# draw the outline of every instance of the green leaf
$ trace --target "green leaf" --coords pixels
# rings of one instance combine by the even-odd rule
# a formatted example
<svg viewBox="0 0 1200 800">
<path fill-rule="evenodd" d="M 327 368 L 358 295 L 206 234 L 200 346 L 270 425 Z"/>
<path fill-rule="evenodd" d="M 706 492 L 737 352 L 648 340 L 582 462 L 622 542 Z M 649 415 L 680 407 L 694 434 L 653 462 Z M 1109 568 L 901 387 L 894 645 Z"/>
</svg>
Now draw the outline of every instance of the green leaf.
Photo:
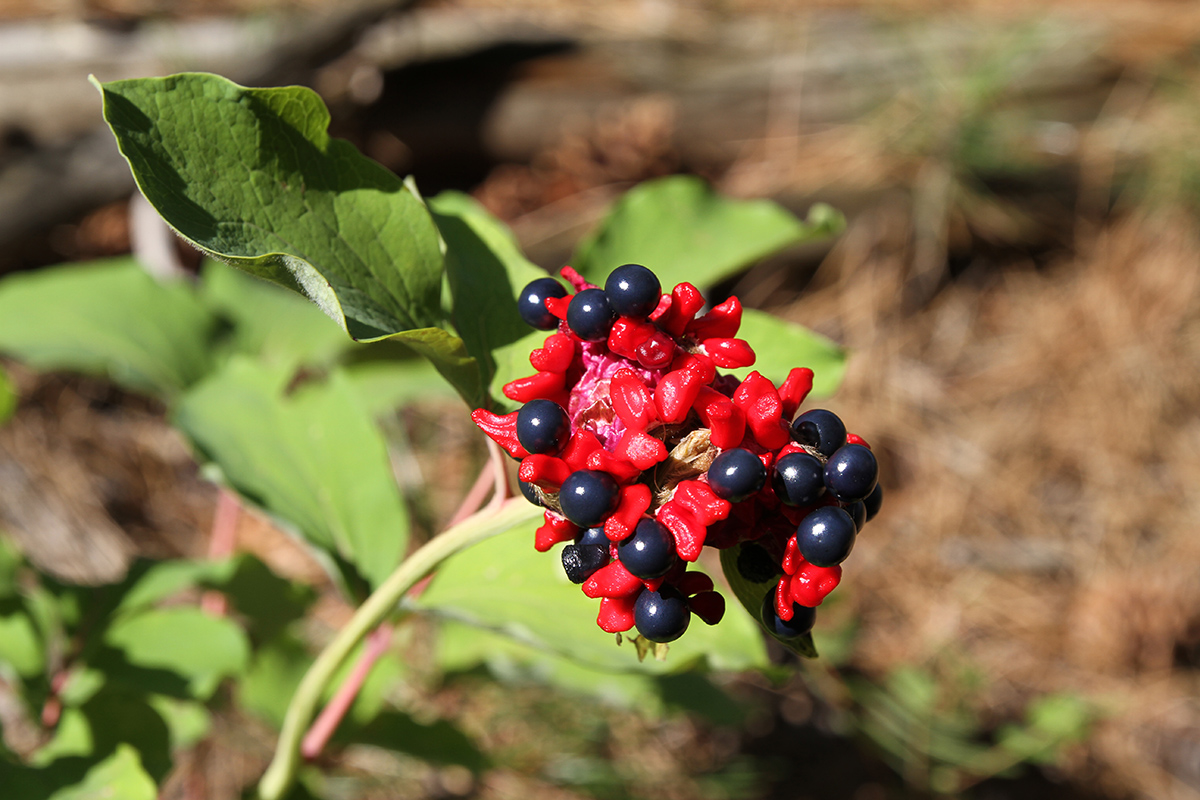
<svg viewBox="0 0 1200 800">
<path fill-rule="evenodd" d="M 437 233 L 422 202 L 413 189 L 383 167 L 360 154 L 351 144 L 328 136 L 329 113 L 316 93 L 304 87 L 244 88 L 216 75 L 192 73 L 98 84 L 103 98 L 104 114 L 144 196 L 178 233 L 213 257 L 307 295 L 356 339 L 365 340 L 434 325 L 439 320 L 442 262 Z"/>
<path fill-rule="evenodd" d="M 4 534 L 0 532 L 0 599 L 12 596 L 18 592 L 18 575 L 23 559 L 21 552 L 11 540 Z"/>
<path fill-rule="evenodd" d="M 215 617 L 193 607 L 175 607 L 147 611 L 115 621 L 104 634 L 104 643 L 122 653 L 127 664 L 140 671 L 132 674 L 136 679 L 142 670 L 170 672 L 183 678 L 191 695 L 201 699 L 211 696 L 222 678 L 242 674 L 249 662 L 249 644 L 243 631 L 229 619 Z M 94 665 L 117 677 L 133 683 L 126 671 L 106 659 L 98 659 Z"/>
<path fill-rule="evenodd" d="M 545 276 L 545 272 L 529 262 L 521 252 L 511 232 L 468 195 L 456 192 L 444 192 L 430 201 L 431 213 L 447 246 L 446 261 L 447 280 L 453 300 L 452 320 L 469 353 L 477 360 L 484 391 L 477 398 L 466 398 L 473 407 L 495 404 L 488 395 L 500 395 L 498 387 L 493 384 L 496 368 L 492 351 L 523 338 L 530 331 L 519 315 L 516 298 L 521 289 L 532 280 Z"/>
<path fill-rule="evenodd" d="M 620 198 L 600 227 L 580 245 L 571 262 L 587 279 L 602 286 L 608 273 L 624 263 L 640 263 L 656 272 L 666 291 L 683 280 L 702 288 L 711 286 L 772 253 L 807 240 L 832 235 L 844 225 L 840 215 L 825 206 L 814 206 L 806 224 L 770 200 L 735 200 L 721 196 L 699 177 L 674 176 L 642 183 Z"/>
<path fill-rule="evenodd" d="M 777 577 L 766 570 L 757 573 L 753 568 L 747 569 L 747 565 L 754 563 L 749 556 L 738 562 L 744 550 L 750 550 L 752 555 L 763 548 L 750 541 L 722 550 L 720 554 L 720 560 L 725 578 L 737 598 L 757 627 L 767 631 L 759 619 L 764 599 L 777 586 Z M 807 658 L 817 658 L 818 654 L 810 633 L 801 637 L 786 639 L 777 636 L 768 629 L 768 633 L 794 652 Z M 746 620 L 745 616 L 737 614 L 730 610 L 722 624 L 731 616 Z M 763 558 L 770 558 L 763 552 Z"/>
<path fill-rule="evenodd" d="M 271 513 L 295 527 L 310 542 L 354 569 L 374 587 L 390 573 L 406 548 L 409 524 L 403 501 L 393 477 L 384 440 L 368 414 L 357 404 L 355 394 L 345 377 L 335 370 L 324 383 L 305 383 L 288 396 L 284 394 L 286 374 L 263 369 L 244 359 L 235 358 L 222 370 L 181 398 L 173 421 L 219 469 L 229 483 Z"/>
<path fill-rule="evenodd" d="M 139 753 L 146 771 L 156 780 L 161 780 L 172 767 L 169 731 L 161 716 L 147 703 L 140 693 L 117 691 L 106 688 L 80 707 L 65 708 L 52 740 L 33 754 L 30 761 L 33 766 L 47 768 L 41 771 L 52 779 L 57 774 L 78 770 L 80 759 L 91 760 L 102 759 L 119 749 L 122 744 L 132 745 Z M 55 785 L 66 785 L 60 780 L 54 780 Z"/>
<path fill-rule="evenodd" d="M 54 792 L 47 800 L 137 800 L 155 800 L 158 794 L 155 782 L 144 770 L 137 750 L 128 744 L 120 744 L 109 757 L 97 764 L 88 771 L 81 782 Z"/>
<path fill-rule="evenodd" d="M 22 609 L 0 614 L 0 667 L 7 665 L 24 677 L 33 677 L 42 673 L 45 668 L 45 647 L 29 615 Z"/>
<path fill-rule="evenodd" d="M 303 296 L 219 262 L 209 260 L 204 263 L 199 290 L 200 298 L 209 308 L 232 324 L 230 342 L 233 351 L 257 357 L 267 363 L 292 367 L 302 364 L 326 365 L 354 344 L 339 327 Z"/>
<path fill-rule="evenodd" d="M 813 396 L 830 396 L 842 381 L 845 364 L 845 352 L 834 343 L 803 327 L 780 319 L 764 312 L 746 308 L 743 314 L 742 324 L 737 335 L 749 343 L 755 352 L 756 361 L 753 367 L 729 371 L 743 380 L 751 371 L 758 371 L 777 385 L 783 383 L 792 367 L 808 367 L 814 371 Z"/>
<path fill-rule="evenodd" d="M 148 698 L 149 705 L 162 717 L 170 732 L 171 750 L 187 749 L 206 737 L 211 730 L 212 720 L 211 715 L 204 705 L 197 702 L 161 695 L 153 695 Z"/>
<path fill-rule="evenodd" d="M 536 519 L 481 543 L 443 563 L 430 587 L 416 600 L 417 605 L 449 617 L 508 635 L 533 647 L 565 656 L 594 668 L 658 673 L 675 671 L 700 663 L 714 669 L 739 670 L 767 664 L 762 640 L 754 624 L 739 615 L 728 615 L 718 626 L 710 627 L 695 618 L 684 636 L 672 644 L 666 663 L 648 659 L 640 664 L 632 643 L 616 646 L 614 637 L 594 625 L 599 601 L 586 598 L 564 575 L 557 551 L 540 555 L 532 548 Z"/>
<path fill-rule="evenodd" d="M 191 288 L 182 282 L 155 280 L 129 257 L 10 275 L 0 282 L 0 350 L 40 370 L 71 370 L 103 375 L 130 389 L 171 397 L 207 373 L 212 361 L 207 348 L 215 320 L 195 298 Z"/>
</svg>

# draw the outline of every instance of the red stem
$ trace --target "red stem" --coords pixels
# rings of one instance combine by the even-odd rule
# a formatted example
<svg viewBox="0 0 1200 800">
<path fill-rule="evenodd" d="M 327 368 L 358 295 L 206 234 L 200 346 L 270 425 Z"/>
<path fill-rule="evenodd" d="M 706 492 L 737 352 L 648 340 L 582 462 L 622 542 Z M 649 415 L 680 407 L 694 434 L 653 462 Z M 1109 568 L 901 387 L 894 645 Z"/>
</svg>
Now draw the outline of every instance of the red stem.
<svg viewBox="0 0 1200 800">
<path fill-rule="evenodd" d="M 363 652 L 350 674 L 310 727 L 301 744 L 301 754 L 308 761 L 319 756 L 353 703 L 373 666 L 388 649 L 393 631 L 392 624 L 384 623 L 374 630 L 366 640 Z"/>
</svg>

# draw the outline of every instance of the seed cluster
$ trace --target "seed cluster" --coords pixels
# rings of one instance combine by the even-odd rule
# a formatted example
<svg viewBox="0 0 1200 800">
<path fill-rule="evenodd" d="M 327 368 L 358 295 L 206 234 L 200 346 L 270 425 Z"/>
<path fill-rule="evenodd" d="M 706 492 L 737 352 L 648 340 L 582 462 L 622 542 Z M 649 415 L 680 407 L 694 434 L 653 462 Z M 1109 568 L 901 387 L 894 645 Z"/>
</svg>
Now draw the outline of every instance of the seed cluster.
<svg viewBox="0 0 1200 800">
<path fill-rule="evenodd" d="M 756 371 L 741 380 L 717 370 L 751 367 L 756 357 L 748 342 L 736 338 L 743 310 L 735 296 L 697 317 L 705 301 L 695 286 L 682 282 L 666 295 L 653 271 L 629 263 L 614 270 L 601 290 L 566 266 L 561 274 L 576 290 L 572 296 L 552 277 L 532 281 L 517 299 L 522 318 L 536 329 L 553 331 L 529 359 L 537 373 L 506 384 L 504 395 L 525 405 L 518 411 L 501 416 L 480 408 L 472 414 L 476 424 L 520 463 L 519 476 L 523 496 L 546 510 L 534 543 L 543 552 L 563 541 L 563 571 L 589 597 L 601 600 L 597 622 L 604 631 L 624 632 L 636 627 L 641 636 L 653 642 L 672 642 L 685 632 L 693 614 L 712 625 L 724 615 L 725 603 L 708 575 L 689 569 L 706 546 L 722 549 L 753 540 L 746 566 L 761 581 L 779 579 L 762 608 L 762 623 L 780 638 L 803 637 L 812 627 L 816 608 L 836 585 L 859 530 L 878 511 L 882 497 L 875 458 L 865 441 L 850 433 L 832 411 L 813 409 L 790 421 L 812 387 L 813 371 L 795 367 L 779 387 Z"/>
</svg>

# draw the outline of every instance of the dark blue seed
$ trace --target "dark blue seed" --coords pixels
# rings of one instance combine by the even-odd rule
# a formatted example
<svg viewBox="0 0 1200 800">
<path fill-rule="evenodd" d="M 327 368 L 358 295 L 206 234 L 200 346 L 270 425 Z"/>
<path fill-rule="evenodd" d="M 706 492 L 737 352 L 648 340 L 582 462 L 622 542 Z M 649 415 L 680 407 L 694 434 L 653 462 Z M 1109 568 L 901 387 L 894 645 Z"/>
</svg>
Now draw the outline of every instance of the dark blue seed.
<svg viewBox="0 0 1200 800">
<path fill-rule="evenodd" d="M 619 485 L 608 473 L 592 470 L 580 470 L 570 474 L 563 484 L 559 494 L 559 502 L 564 515 L 577 526 L 587 528 L 598 526 L 614 511 L 618 500 Z"/>
<path fill-rule="evenodd" d="M 830 567 L 840 563 L 848 556 L 854 545 L 857 533 L 854 521 L 846 511 L 836 506 L 826 506 L 817 509 L 805 516 L 797 528 L 796 538 L 799 551 L 805 560 L 819 567 Z"/>
<path fill-rule="evenodd" d="M 577 545 L 601 545 L 607 548 L 610 544 L 610 540 L 605 533 L 602 525 L 583 529 L 576 537 L 574 543 Z"/>
<path fill-rule="evenodd" d="M 661 577 L 667 573 L 675 562 L 676 553 L 674 536 L 665 526 L 653 519 L 643 519 L 638 524 L 632 534 L 617 544 L 617 557 L 629 572 L 638 578 L 649 579 Z"/>
<path fill-rule="evenodd" d="M 844 509 L 854 522 L 857 533 L 861 531 L 866 522 L 866 508 L 863 501 L 856 501 L 845 506 Z"/>
<path fill-rule="evenodd" d="M 824 469 L 824 482 L 830 493 L 840 501 L 848 503 L 864 499 L 869 496 L 877 484 L 878 474 L 877 461 L 869 448 L 858 444 L 849 444 L 840 448 L 831 456 Z"/>
<path fill-rule="evenodd" d="M 576 584 L 582 584 L 593 574 L 609 562 L 609 548 L 595 545 L 567 545 L 562 552 L 562 563 L 565 572 L 570 581 Z"/>
<path fill-rule="evenodd" d="M 793 639 L 804 635 L 810 632 L 815 622 L 816 609 L 794 604 L 792 607 L 793 615 L 791 620 L 785 621 L 779 616 L 775 609 L 775 589 L 765 595 L 761 612 L 761 618 L 767 630 L 782 639 Z"/>
<path fill-rule="evenodd" d="M 546 298 L 561 298 L 566 296 L 567 292 L 565 288 L 552 278 L 547 277 L 534 280 L 525 286 L 517 300 L 518 310 L 523 320 L 532 327 L 541 330 L 551 330 L 557 327 L 559 321 L 546 308 L 544 302 Z"/>
<path fill-rule="evenodd" d="M 687 629 L 691 615 L 685 599 L 678 591 L 668 586 L 662 586 L 659 592 L 644 590 L 637 598 L 634 608 L 635 624 L 639 634 L 648 640 L 659 643 L 666 643 L 678 639 Z"/>
<path fill-rule="evenodd" d="M 738 448 L 724 451 L 714 459 L 707 474 L 710 487 L 717 496 L 732 502 L 742 502 L 757 492 L 763 487 L 766 477 L 766 470 L 759 458 L 748 450 Z"/>
<path fill-rule="evenodd" d="M 661 284 L 656 275 L 646 267 L 636 264 L 626 264 L 615 269 L 606 280 L 604 291 L 614 312 L 619 315 L 643 319 L 656 309 L 661 297 Z"/>
<path fill-rule="evenodd" d="M 829 456 L 846 442 L 846 429 L 840 418 L 832 412 L 822 409 L 813 409 L 799 416 L 792 424 L 793 437 L 797 442 L 813 447 L 825 456 Z"/>
<path fill-rule="evenodd" d="M 815 504 L 825 492 L 822 463 L 813 455 L 801 451 L 783 456 L 776 463 L 772 478 L 772 487 L 778 499 L 783 503 L 790 506 L 805 506 Z"/>
<path fill-rule="evenodd" d="M 518 439 L 522 447 L 531 454 L 557 454 L 566 443 L 570 434 L 570 421 L 566 411 L 558 404 L 550 400 L 536 399 L 525 404 L 518 412 L 516 430 Z"/>
<path fill-rule="evenodd" d="M 567 322 L 569 327 L 580 339 L 590 342 L 598 342 L 607 339 L 616 318 L 603 289 L 587 289 L 578 293 L 571 299 L 567 312 Z"/>
<path fill-rule="evenodd" d="M 883 496 L 882 484 L 877 483 L 875 487 L 863 502 L 866 510 L 866 521 L 873 519 L 879 512 L 881 508 Z"/>
<path fill-rule="evenodd" d="M 541 499 L 538 495 L 535 488 L 532 484 L 519 480 L 519 484 L 521 492 L 528 501 L 533 504 L 539 506 L 543 506 Z"/>
</svg>

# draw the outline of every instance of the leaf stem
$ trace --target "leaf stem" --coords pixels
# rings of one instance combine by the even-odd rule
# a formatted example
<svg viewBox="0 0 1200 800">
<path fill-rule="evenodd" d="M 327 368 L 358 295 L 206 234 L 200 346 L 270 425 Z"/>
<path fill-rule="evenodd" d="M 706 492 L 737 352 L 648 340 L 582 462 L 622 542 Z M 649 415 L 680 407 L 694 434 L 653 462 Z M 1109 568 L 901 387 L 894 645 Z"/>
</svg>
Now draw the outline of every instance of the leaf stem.
<svg viewBox="0 0 1200 800">
<path fill-rule="evenodd" d="M 512 498 L 496 510 L 485 509 L 435 537 L 405 559 L 359 608 L 351 619 L 319 655 L 302 680 L 288 707 L 274 757 L 259 783 L 258 791 L 260 800 L 282 800 L 294 782 L 300 763 L 300 748 L 305 732 L 327 687 L 347 657 L 363 639 L 387 617 L 410 588 L 444 560 L 480 542 L 506 531 L 518 523 L 535 517 L 539 510 L 521 498 Z"/>
</svg>

